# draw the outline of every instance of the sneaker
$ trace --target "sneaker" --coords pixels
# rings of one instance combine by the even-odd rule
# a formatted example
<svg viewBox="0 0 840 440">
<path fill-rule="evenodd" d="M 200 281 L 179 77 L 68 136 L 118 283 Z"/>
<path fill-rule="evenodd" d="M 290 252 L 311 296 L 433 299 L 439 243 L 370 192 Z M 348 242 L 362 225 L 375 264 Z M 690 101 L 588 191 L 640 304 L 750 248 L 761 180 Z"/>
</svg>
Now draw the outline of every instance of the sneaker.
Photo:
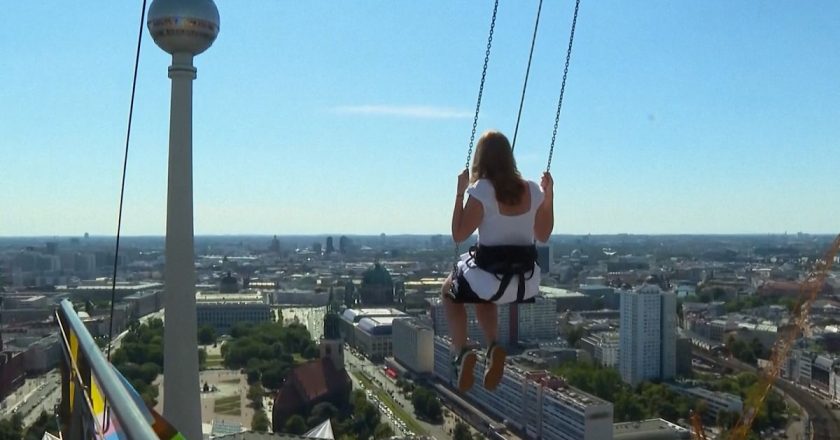
<svg viewBox="0 0 840 440">
<path fill-rule="evenodd" d="M 474 385 L 474 370 L 477 360 L 477 355 L 472 350 L 464 349 L 458 357 L 457 356 L 453 362 L 455 368 L 455 372 L 457 387 L 459 391 L 464 392 L 468 391 Z"/>
<path fill-rule="evenodd" d="M 486 390 L 494 390 L 501 381 L 504 371 L 504 367 L 506 360 L 506 353 L 504 349 L 493 342 L 488 349 L 485 361 L 484 386 Z"/>
</svg>

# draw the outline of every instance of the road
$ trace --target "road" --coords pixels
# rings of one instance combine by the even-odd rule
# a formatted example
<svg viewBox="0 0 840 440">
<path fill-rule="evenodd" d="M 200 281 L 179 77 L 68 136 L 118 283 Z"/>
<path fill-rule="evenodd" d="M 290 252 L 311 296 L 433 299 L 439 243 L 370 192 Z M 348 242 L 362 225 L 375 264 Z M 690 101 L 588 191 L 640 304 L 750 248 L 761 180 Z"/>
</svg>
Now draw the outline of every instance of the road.
<svg viewBox="0 0 840 440">
<path fill-rule="evenodd" d="M 831 410 L 827 408 L 822 401 L 784 379 L 780 379 L 775 382 L 775 387 L 795 400 L 807 413 L 812 427 L 812 440 L 829 440 L 838 438 L 836 433 L 840 433 L 840 421 Z M 713 357 L 694 348 L 693 355 L 713 364 L 719 365 L 737 371 L 747 371 L 755 373 L 757 368 L 736 360 Z"/>
<path fill-rule="evenodd" d="M 368 378 L 381 390 L 388 394 L 394 402 L 405 410 L 410 414 L 414 414 L 413 405 L 399 393 L 395 384 L 389 380 L 383 380 L 386 376 L 377 374 L 377 370 L 382 370 L 363 357 L 355 355 L 351 350 L 345 350 L 345 362 L 351 372 L 357 372 L 362 374 Z M 395 434 L 402 435 L 411 435 L 411 430 L 406 427 L 402 426 L 395 415 L 389 414 L 390 409 L 377 399 L 375 394 L 369 393 L 370 390 L 365 390 L 369 399 L 373 400 L 379 407 L 383 418 L 388 420 Z M 444 430 L 437 426 L 424 423 L 418 420 L 421 426 L 425 429 L 434 437 L 440 439 L 447 438 Z M 350 374 L 355 389 L 365 389 L 353 374 Z"/>
<path fill-rule="evenodd" d="M 385 375 L 382 365 L 375 365 L 362 356 L 354 354 L 351 350 L 346 350 L 346 362 L 350 368 L 365 372 L 381 390 L 385 391 L 393 400 L 410 414 L 415 414 L 413 405 L 409 397 L 403 394 L 397 385 L 395 380 Z M 452 437 L 451 433 L 455 426 L 459 422 L 466 424 L 473 435 L 479 435 L 480 431 L 476 429 L 474 425 L 463 418 L 458 414 L 449 410 L 446 406 L 443 406 L 444 424 L 433 424 L 414 418 L 432 437 L 439 439 L 447 439 Z"/>
<path fill-rule="evenodd" d="M 24 426 L 29 426 L 44 410 L 49 414 L 53 414 L 55 406 L 58 404 L 60 397 L 60 373 L 56 370 L 52 370 L 45 375 L 40 377 L 27 379 L 26 384 L 19 390 L 11 395 L 3 402 L 4 408 L 0 413 L 4 418 L 16 413 L 23 415 Z"/>
<path fill-rule="evenodd" d="M 56 406 L 60 402 L 61 396 L 60 382 L 61 378 L 59 370 L 52 370 L 46 374 L 35 378 L 28 378 L 22 388 L 7 398 L 0 409 L 0 416 L 5 417 L 17 412 L 24 416 L 24 425 L 28 426 L 35 421 L 42 411 L 53 414 Z M 118 349 L 123 339 L 127 334 L 128 329 L 115 336 L 111 344 L 112 353 Z M 164 312 L 162 310 L 139 318 L 140 323 L 145 323 L 154 318 L 163 319 Z"/>
</svg>

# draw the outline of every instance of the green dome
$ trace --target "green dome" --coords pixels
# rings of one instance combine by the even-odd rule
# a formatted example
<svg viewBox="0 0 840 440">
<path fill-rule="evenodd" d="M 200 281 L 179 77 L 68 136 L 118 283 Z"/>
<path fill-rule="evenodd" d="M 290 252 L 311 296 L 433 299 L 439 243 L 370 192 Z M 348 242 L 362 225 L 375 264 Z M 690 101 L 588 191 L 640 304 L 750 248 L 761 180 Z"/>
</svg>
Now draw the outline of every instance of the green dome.
<svg viewBox="0 0 840 440">
<path fill-rule="evenodd" d="M 392 286 L 393 282 L 392 278 L 388 270 L 379 263 L 375 263 L 375 265 L 367 270 L 363 275 L 362 280 L 362 285 L 388 286 Z"/>
</svg>

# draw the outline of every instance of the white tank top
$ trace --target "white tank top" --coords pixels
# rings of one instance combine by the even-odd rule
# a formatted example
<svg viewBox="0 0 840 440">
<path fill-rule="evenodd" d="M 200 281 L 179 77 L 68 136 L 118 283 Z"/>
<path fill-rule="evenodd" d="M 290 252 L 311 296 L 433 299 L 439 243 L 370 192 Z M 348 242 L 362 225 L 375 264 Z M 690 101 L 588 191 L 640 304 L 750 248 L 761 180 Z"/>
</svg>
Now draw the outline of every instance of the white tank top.
<svg viewBox="0 0 840 440">
<path fill-rule="evenodd" d="M 499 212 L 499 204 L 496 198 L 495 190 L 491 182 L 486 179 L 479 179 L 467 189 L 467 194 L 481 203 L 484 211 L 483 218 L 478 228 L 479 237 L 478 242 L 483 245 L 489 246 L 504 245 L 529 245 L 534 243 L 534 227 L 536 211 L 544 200 L 544 196 L 539 185 L 532 181 L 526 181 L 530 192 L 531 205 L 528 211 L 520 215 L 504 215 Z"/>
<path fill-rule="evenodd" d="M 499 211 L 499 205 L 496 197 L 495 190 L 490 181 L 481 178 L 467 189 L 469 196 L 477 200 L 482 204 L 484 211 L 483 218 L 478 228 L 480 244 L 489 246 L 504 245 L 530 245 L 534 243 L 534 227 L 536 211 L 544 200 L 544 195 L 540 188 L 535 182 L 527 181 L 531 198 L 531 205 L 529 211 L 523 214 L 514 216 L 503 215 Z M 481 298 L 489 299 L 500 289 L 500 282 L 496 275 L 487 272 L 476 266 L 469 253 L 463 253 L 457 264 L 473 291 Z M 535 266 L 534 272 L 531 277 L 525 280 L 525 298 L 531 298 L 538 294 L 541 275 L 540 266 Z M 517 299 L 518 279 L 508 285 L 503 295 L 496 303 L 500 304 L 513 302 Z"/>
</svg>

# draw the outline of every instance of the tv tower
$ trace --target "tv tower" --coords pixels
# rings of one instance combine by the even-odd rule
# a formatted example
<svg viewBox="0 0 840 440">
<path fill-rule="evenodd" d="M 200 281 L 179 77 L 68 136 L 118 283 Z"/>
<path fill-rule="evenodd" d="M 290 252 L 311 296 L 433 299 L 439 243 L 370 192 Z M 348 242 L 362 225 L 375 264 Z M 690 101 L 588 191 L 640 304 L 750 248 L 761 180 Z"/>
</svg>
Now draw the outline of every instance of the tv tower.
<svg viewBox="0 0 840 440">
<path fill-rule="evenodd" d="M 167 71 L 171 82 L 171 93 L 165 262 L 164 398 L 164 416 L 189 440 L 202 439 L 199 391 L 195 289 L 192 160 L 192 83 L 196 76 L 193 58 L 210 47 L 218 35 L 220 19 L 217 7 L 212 0 L 154 0 L 149 8 L 147 26 L 152 37 L 157 45 L 172 56 L 172 63 Z"/>
</svg>

